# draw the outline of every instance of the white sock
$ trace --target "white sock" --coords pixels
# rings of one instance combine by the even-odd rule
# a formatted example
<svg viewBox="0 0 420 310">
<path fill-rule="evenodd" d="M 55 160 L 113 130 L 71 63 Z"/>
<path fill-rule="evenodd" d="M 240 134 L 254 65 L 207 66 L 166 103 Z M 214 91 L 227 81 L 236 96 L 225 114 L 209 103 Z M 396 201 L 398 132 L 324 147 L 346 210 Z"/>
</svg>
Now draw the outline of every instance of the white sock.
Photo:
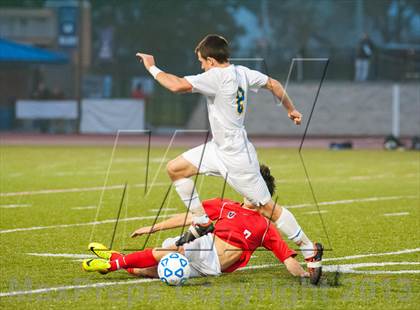
<svg viewBox="0 0 420 310">
<path fill-rule="evenodd" d="M 209 219 L 202 205 L 197 192 L 194 186 L 194 181 L 189 178 L 182 178 L 173 182 L 173 183 L 178 194 L 185 205 L 191 211 L 193 218 L 193 222 L 197 224 L 204 224 L 208 223 Z"/>
<path fill-rule="evenodd" d="M 298 245 L 305 259 L 311 257 L 315 254 L 314 251 L 314 245 L 309 239 L 300 227 L 292 213 L 286 208 L 282 207 L 282 212 L 279 218 L 275 223 L 278 229 L 297 245 Z"/>
</svg>

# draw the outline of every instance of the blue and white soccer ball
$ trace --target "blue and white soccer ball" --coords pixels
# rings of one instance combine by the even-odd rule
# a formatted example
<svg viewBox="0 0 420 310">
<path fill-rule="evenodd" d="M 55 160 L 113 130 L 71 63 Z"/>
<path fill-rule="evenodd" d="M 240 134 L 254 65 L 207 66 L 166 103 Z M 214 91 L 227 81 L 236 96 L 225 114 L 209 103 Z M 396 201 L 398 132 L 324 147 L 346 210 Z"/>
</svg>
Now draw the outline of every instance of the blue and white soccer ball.
<svg viewBox="0 0 420 310">
<path fill-rule="evenodd" d="M 158 274 L 161 281 L 169 285 L 174 286 L 182 285 L 186 282 L 190 275 L 190 266 L 187 258 L 183 255 L 179 253 L 173 252 L 164 256 L 160 261 L 158 265 Z"/>
</svg>

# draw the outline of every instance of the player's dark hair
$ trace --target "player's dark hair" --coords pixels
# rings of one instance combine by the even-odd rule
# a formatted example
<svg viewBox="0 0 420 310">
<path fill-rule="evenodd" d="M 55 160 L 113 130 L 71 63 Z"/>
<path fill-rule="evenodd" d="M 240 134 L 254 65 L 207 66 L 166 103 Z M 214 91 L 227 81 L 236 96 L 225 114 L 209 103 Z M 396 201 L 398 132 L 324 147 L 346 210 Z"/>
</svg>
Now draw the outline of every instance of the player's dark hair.
<svg viewBox="0 0 420 310">
<path fill-rule="evenodd" d="M 221 35 L 210 34 L 200 41 L 195 49 L 195 53 L 198 54 L 199 51 L 202 58 L 206 59 L 210 57 L 214 58 L 218 63 L 224 63 L 228 62 L 229 54 L 229 48 L 228 41 L 224 38 Z"/>
<path fill-rule="evenodd" d="M 261 164 L 260 167 L 260 172 L 266 184 L 271 195 L 272 197 L 274 193 L 276 186 L 275 182 L 275 178 L 271 175 L 271 172 L 268 166 Z"/>
</svg>

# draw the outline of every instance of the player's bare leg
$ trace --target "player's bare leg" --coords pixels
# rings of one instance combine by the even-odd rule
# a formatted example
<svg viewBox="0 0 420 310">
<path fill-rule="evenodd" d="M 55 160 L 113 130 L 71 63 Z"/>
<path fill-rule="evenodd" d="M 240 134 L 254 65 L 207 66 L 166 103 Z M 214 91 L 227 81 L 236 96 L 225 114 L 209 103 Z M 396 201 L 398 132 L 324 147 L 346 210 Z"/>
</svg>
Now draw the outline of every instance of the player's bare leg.
<svg viewBox="0 0 420 310">
<path fill-rule="evenodd" d="M 260 213 L 274 222 L 279 231 L 284 234 L 298 246 L 299 246 L 307 264 L 308 269 L 311 275 L 311 283 L 316 285 L 319 281 L 322 273 L 322 264 L 321 264 L 323 253 L 323 246 L 319 243 L 313 243 L 305 234 L 292 213 L 286 208 L 280 206 L 272 201 L 270 201 L 259 209 Z"/>
<path fill-rule="evenodd" d="M 181 199 L 192 214 L 193 224 L 181 237 L 177 242 L 176 245 L 180 245 L 193 240 L 214 230 L 212 223 L 208 217 L 202 205 L 195 187 L 194 181 L 190 177 L 198 174 L 198 169 L 187 160 L 181 156 L 178 157 L 170 161 L 167 165 L 167 172 L 173 183 L 177 192 Z"/>
</svg>

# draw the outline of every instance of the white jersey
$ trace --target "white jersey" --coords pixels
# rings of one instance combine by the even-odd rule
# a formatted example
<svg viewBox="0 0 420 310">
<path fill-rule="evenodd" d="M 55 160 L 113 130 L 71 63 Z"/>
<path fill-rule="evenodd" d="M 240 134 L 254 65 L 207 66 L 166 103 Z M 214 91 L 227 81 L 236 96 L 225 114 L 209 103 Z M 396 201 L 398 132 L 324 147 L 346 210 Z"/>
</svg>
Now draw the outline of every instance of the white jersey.
<svg viewBox="0 0 420 310">
<path fill-rule="evenodd" d="M 248 143 L 246 132 L 244 128 L 244 121 L 248 100 L 248 91 L 251 90 L 257 92 L 258 89 L 266 85 L 268 80 L 268 76 L 259 72 L 243 66 L 232 65 L 222 68 L 219 67 L 213 68 L 201 74 L 184 77 L 193 87 L 192 92 L 201 93 L 206 97 L 207 101 L 209 121 L 214 141 L 220 150 L 234 152 L 242 148 L 244 140 Z"/>
</svg>

